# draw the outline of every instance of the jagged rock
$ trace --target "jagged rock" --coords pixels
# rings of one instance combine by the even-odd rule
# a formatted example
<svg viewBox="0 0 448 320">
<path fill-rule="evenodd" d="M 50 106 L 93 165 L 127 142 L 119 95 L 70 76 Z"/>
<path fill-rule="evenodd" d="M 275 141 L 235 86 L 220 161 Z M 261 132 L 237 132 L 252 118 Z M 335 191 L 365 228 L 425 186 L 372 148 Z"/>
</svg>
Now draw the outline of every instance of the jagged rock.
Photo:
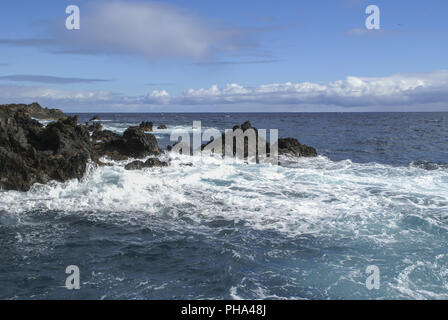
<svg viewBox="0 0 448 320">
<path fill-rule="evenodd" d="M 81 178 L 84 174 L 92 153 L 89 133 L 84 126 L 77 125 L 77 117 L 70 117 L 48 124 L 45 128 L 38 122 L 30 118 L 28 111 L 20 109 L 11 117 L 0 117 L 0 187 L 4 189 L 26 191 L 35 183 L 46 183 L 52 180 L 61 181 L 61 182 L 76 178 Z"/>
<path fill-rule="evenodd" d="M 180 166 L 187 167 L 193 167 L 193 163 L 182 163 L 184 164 L 180 164 Z"/>
<path fill-rule="evenodd" d="M 98 115 L 96 115 L 89 120 L 90 121 L 99 121 L 100 119 Z"/>
<path fill-rule="evenodd" d="M 139 128 L 146 132 L 152 132 L 153 130 L 153 123 L 151 122 L 142 122 L 139 126 Z"/>
<path fill-rule="evenodd" d="M 166 125 L 162 124 L 158 126 L 157 129 L 162 130 L 163 130 L 167 129 Z"/>
<path fill-rule="evenodd" d="M 98 122 L 96 122 L 90 125 L 88 125 L 88 131 L 92 132 L 101 131 L 103 128 L 102 124 Z"/>
<path fill-rule="evenodd" d="M 95 150 L 98 158 L 105 156 L 107 156 L 114 160 L 120 161 L 128 159 L 129 157 L 138 158 L 142 158 L 151 155 L 156 155 L 160 154 L 160 150 L 158 146 L 157 140 L 153 134 L 146 134 L 143 130 L 138 127 L 131 127 L 126 130 L 122 136 L 107 130 L 93 133 L 92 138 Z"/>
<path fill-rule="evenodd" d="M 101 157 L 107 156 L 113 160 L 118 161 L 127 160 L 129 156 L 121 155 L 118 151 L 109 146 L 113 145 L 114 141 L 121 141 L 124 139 L 120 135 L 109 130 L 104 130 L 102 131 L 97 131 L 93 132 L 92 137 L 92 143 L 94 151 L 94 157 L 98 162 Z"/>
<path fill-rule="evenodd" d="M 300 143 L 297 139 L 291 138 L 286 138 L 282 139 L 278 139 L 278 150 L 279 154 L 288 154 L 297 156 L 302 157 L 316 157 L 317 155 L 316 149 L 312 147 L 305 145 L 300 144 Z"/>
<path fill-rule="evenodd" d="M 144 168 L 144 162 L 142 161 L 137 160 L 130 163 L 125 166 L 125 170 L 140 170 Z"/>
<path fill-rule="evenodd" d="M 145 133 L 138 128 L 134 127 L 130 127 L 124 132 L 123 136 L 126 141 L 124 148 L 124 154 L 126 152 L 129 156 L 139 158 L 144 157 L 150 155 L 155 155 L 160 154 L 160 150 L 158 146 L 157 140 L 154 135 Z"/>
<path fill-rule="evenodd" d="M 244 139 L 244 144 L 243 142 L 242 150 L 239 150 L 236 141 L 235 136 L 233 139 L 233 152 L 233 156 L 242 155 L 247 158 L 249 154 L 255 154 L 258 163 L 258 130 L 251 125 L 250 121 L 246 121 L 240 126 L 236 125 L 233 127 L 233 131 L 240 130 L 244 132 L 251 129 L 253 130 L 256 140 L 255 145 L 249 145 L 248 139 Z M 224 156 L 226 152 L 225 147 L 226 136 L 223 133 L 222 136 L 217 138 L 218 142 L 213 139 L 207 143 L 202 145 L 201 148 L 203 150 L 213 142 L 217 143 L 218 145 L 222 145 L 222 149 L 221 151 Z M 269 152 L 269 145 L 267 142 L 267 152 Z"/>
<path fill-rule="evenodd" d="M 100 131 L 97 131 L 93 132 L 92 137 L 93 140 L 97 141 L 108 142 L 114 139 L 120 139 L 121 137 L 120 135 L 109 130 L 104 130 Z"/>
<path fill-rule="evenodd" d="M 306 145 L 302 145 L 297 139 L 291 138 L 278 138 L 278 155 L 288 154 L 300 157 L 314 157 L 318 155 L 315 148 Z M 258 130 L 251 125 L 250 121 L 246 121 L 240 126 L 236 125 L 233 127 L 233 131 L 240 129 L 244 132 L 248 130 L 253 129 L 257 139 L 255 145 L 248 145 L 248 139 L 244 139 L 244 150 L 238 150 L 240 154 L 244 154 L 244 158 L 247 158 L 249 154 L 256 154 L 256 159 L 258 163 L 258 144 L 261 139 L 258 135 Z M 222 136 L 218 138 L 221 141 L 216 143 L 222 143 L 222 154 L 225 155 L 225 134 L 222 134 Z M 236 138 L 234 138 L 233 145 L 233 155 L 235 156 L 237 153 Z M 203 150 L 215 140 L 213 139 L 207 143 L 202 145 L 201 148 Z M 270 150 L 270 143 L 265 141 L 266 145 L 266 151 L 269 156 Z"/>
<path fill-rule="evenodd" d="M 241 126 L 241 130 L 242 128 L 243 132 L 249 129 L 256 129 L 254 128 L 253 128 L 250 122 L 251 121 L 248 121 L 244 122 Z"/>
<path fill-rule="evenodd" d="M 150 155 L 156 155 L 160 153 L 156 138 L 137 127 L 128 128 L 122 136 L 107 130 L 103 131 L 98 125 L 93 125 L 94 131 L 91 138 L 89 132 L 89 125 L 78 125 L 78 117 L 68 117 L 63 114 L 58 121 L 50 123 L 45 127 L 40 123 L 32 118 L 38 115 L 54 115 L 60 116 L 59 111 L 51 111 L 41 108 L 37 103 L 30 106 L 24 105 L 6 105 L 0 106 L 0 189 L 28 191 L 34 183 L 46 183 L 52 180 L 63 182 L 72 179 L 83 177 L 89 161 L 93 161 L 100 165 L 105 165 L 99 159 L 103 156 L 107 155 L 116 160 L 125 160 L 129 157 L 141 158 Z M 147 167 L 152 166 L 162 166 L 166 164 L 150 159 L 143 164 Z"/>
<path fill-rule="evenodd" d="M 159 167 L 167 167 L 169 164 L 166 162 L 161 161 L 155 158 L 151 158 L 146 161 L 147 162 L 139 161 L 135 161 L 128 164 L 125 167 L 126 170 L 140 170 L 144 168 Z"/>
<path fill-rule="evenodd" d="M 62 111 L 58 109 L 54 109 L 42 108 L 38 103 L 34 102 L 34 103 L 28 105 L 24 104 L 12 104 L 0 105 L 0 117 L 13 117 L 16 112 L 21 111 L 28 115 L 30 117 L 35 118 L 41 120 L 55 120 L 62 119 L 67 117 Z"/>
</svg>

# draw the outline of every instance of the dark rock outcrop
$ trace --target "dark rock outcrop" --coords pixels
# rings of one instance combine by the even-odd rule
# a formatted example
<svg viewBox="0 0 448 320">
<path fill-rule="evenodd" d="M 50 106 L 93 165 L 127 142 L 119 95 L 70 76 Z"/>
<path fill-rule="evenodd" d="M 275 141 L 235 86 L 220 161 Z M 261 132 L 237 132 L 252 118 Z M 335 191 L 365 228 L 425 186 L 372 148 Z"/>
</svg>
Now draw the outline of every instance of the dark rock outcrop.
<svg viewBox="0 0 448 320">
<path fill-rule="evenodd" d="M 252 127 L 251 123 L 249 122 L 251 121 L 248 121 L 244 122 L 241 126 L 241 130 L 242 128 L 243 132 L 249 129 L 255 129 L 257 132 L 256 128 Z"/>
<path fill-rule="evenodd" d="M 96 115 L 89 120 L 90 121 L 99 121 L 100 119 L 98 115 Z"/>
<path fill-rule="evenodd" d="M 158 126 L 157 129 L 162 130 L 168 129 L 167 128 L 167 126 L 163 124 L 162 124 Z"/>
<path fill-rule="evenodd" d="M 94 152 L 94 157 L 97 162 L 99 162 L 101 157 L 107 156 L 113 160 L 118 161 L 127 160 L 128 156 L 120 153 L 114 146 L 124 143 L 123 137 L 120 135 L 108 130 L 99 131 L 93 132 L 92 137 L 92 141 Z"/>
<path fill-rule="evenodd" d="M 114 139 L 120 139 L 121 137 L 120 135 L 109 130 L 100 130 L 102 131 L 97 131 L 93 132 L 92 136 L 92 140 L 96 141 L 96 142 L 100 141 L 104 142 L 108 142 Z"/>
<path fill-rule="evenodd" d="M 100 123 L 89 125 L 79 125 L 77 116 L 73 117 L 68 117 L 59 110 L 42 108 L 37 103 L 30 105 L 0 105 L 0 189 L 28 191 L 35 182 L 43 184 L 53 180 L 63 182 L 71 179 L 82 178 L 90 161 L 100 165 L 105 165 L 99 160 L 106 156 L 114 160 L 126 160 L 130 158 L 143 158 L 161 153 L 155 136 L 144 131 L 152 131 L 153 124 L 149 122 L 143 122 L 138 126 L 129 128 L 121 135 L 108 130 L 103 130 Z M 304 145 L 294 138 L 278 139 L 278 146 L 279 154 L 288 154 L 301 157 L 312 157 L 317 155 L 315 148 Z M 146 161 L 134 161 L 125 166 L 125 170 L 136 170 L 153 167 L 165 167 L 170 164 L 155 158 L 151 158 Z M 243 152 L 245 157 L 258 150 L 258 138 L 255 146 L 250 145 L 245 138 Z M 213 142 L 225 153 L 225 133 L 216 141 L 211 141 L 201 146 L 202 150 Z M 248 120 L 240 126 L 235 126 L 234 131 L 240 129 L 244 132 L 253 128 L 256 137 L 258 137 L 258 129 L 252 127 Z M 47 119 L 59 119 L 44 126 L 32 118 Z M 237 154 L 236 145 L 234 140 L 233 155 Z M 177 148 L 183 145 L 178 142 L 172 148 Z M 192 150 L 185 147 L 184 151 L 191 154 Z M 270 153 L 270 145 L 266 142 L 267 152 Z"/>
<path fill-rule="evenodd" d="M 72 179 L 79 179 L 84 176 L 88 164 L 91 160 L 99 165 L 104 165 L 99 159 L 105 155 L 117 160 L 125 160 L 129 157 L 141 158 L 150 155 L 156 155 L 160 153 L 156 139 L 152 134 L 147 134 L 138 127 L 130 127 L 122 136 L 111 131 L 103 130 L 96 126 L 91 138 L 88 125 L 79 125 L 77 116 L 73 117 L 64 116 L 57 121 L 49 123 L 46 127 L 32 118 L 29 108 L 25 105 L 1 106 L 0 119 L 0 189 L 28 191 L 34 183 L 44 184 L 53 180 L 62 182 Z M 151 159 L 144 163 L 145 167 L 154 166 L 165 166 Z M 32 115 L 41 114 L 58 114 L 58 112 L 38 111 L 34 105 Z"/>
<path fill-rule="evenodd" d="M 160 154 L 160 149 L 159 151 L 157 140 L 153 134 L 147 134 L 140 129 L 136 127 L 130 127 L 124 132 L 123 137 L 126 142 L 122 147 L 122 153 L 130 156 L 131 157 L 141 158 L 150 155 L 155 155 Z"/>
<path fill-rule="evenodd" d="M 54 120 L 63 119 L 67 117 L 61 110 L 57 109 L 42 108 L 38 103 L 34 102 L 34 103 L 28 105 L 24 104 L 16 104 L 0 105 L 0 117 L 13 117 L 15 113 L 21 111 L 30 117 L 35 118 L 41 120 Z"/>
<path fill-rule="evenodd" d="M 300 144 L 298 140 L 293 138 L 286 138 L 282 139 L 278 139 L 278 150 L 279 154 L 288 154 L 301 157 L 316 157 L 317 155 L 316 149 L 312 147 L 305 145 Z"/>
<path fill-rule="evenodd" d="M 89 133 L 85 127 L 77 125 L 77 117 L 70 117 L 51 123 L 45 128 L 38 122 L 30 118 L 29 114 L 23 110 L 19 110 L 11 117 L 0 117 L 0 188 L 27 191 L 36 183 L 46 183 L 52 180 L 61 181 L 82 177 L 86 170 L 87 164 L 91 157 L 92 152 Z"/>
<path fill-rule="evenodd" d="M 142 161 L 135 161 L 128 164 L 125 167 L 126 170 L 140 170 L 144 168 L 161 167 L 167 167 L 169 164 L 158 159 L 154 158 L 151 158 L 144 162 Z"/>
<path fill-rule="evenodd" d="M 157 155 L 161 152 L 158 146 L 157 140 L 153 134 L 146 134 L 143 130 L 138 127 L 131 127 L 126 130 L 122 136 L 107 130 L 96 132 L 92 135 L 92 138 L 97 158 L 107 156 L 114 160 L 120 161 L 128 159 L 129 157 L 138 158 L 142 158 L 151 155 Z"/>
<path fill-rule="evenodd" d="M 88 125 L 88 131 L 93 132 L 101 131 L 103 128 L 102 124 L 98 122 L 96 122 L 90 125 Z"/>
<path fill-rule="evenodd" d="M 142 122 L 139 126 L 139 128 L 146 132 L 152 132 L 153 130 L 153 123 L 151 122 Z"/>
<path fill-rule="evenodd" d="M 305 145 L 301 144 L 297 139 L 291 138 L 278 138 L 278 155 L 284 155 L 288 154 L 300 157 L 314 157 L 318 155 L 315 148 Z M 233 146 L 233 155 L 235 156 L 238 151 L 242 154 L 244 154 L 244 158 L 247 158 L 249 154 L 255 154 L 258 162 L 258 144 L 262 138 L 258 136 L 258 130 L 251 125 L 250 121 L 246 121 L 240 126 L 236 125 L 233 127 L 233 131 L 240 129 L 244 132 L 251 129 L 253 130 L 256 138 L 256 145 L 249 145 L 248 139 L 244 139 L 244 150 L 240 150 L 237 150 L 236 139 L 234 137 Z M 220 142 L 216 142 L 219 144 L 221 141 L 222 147 L 222 154 L 225 155 L 225 134 L 221 134 L 223 135 L 219 138 Z M 213 142 L 216 140 L 212 140 L 207 143 L 202 145 L 201 148 L 203 150 Z M 265 141 L 266 145 L 266 151 L 269 156 L 270 150 L 270 143 Z"/>
<path fill-rule="evenodd" d="M 233 127 L 233 131 L 240 130 L 244 133 L 248 130 L 252 129 L 254 133 L 256 141 L 255 145 L 249 145 L 249 139 L 244 139 L 244 143 L 241 150 L 237 149 L 239 148 L 235 136 L 233 139 L 233 156 L 242 155 L 246 158 L 251 154 L 255 154 L 258 163 L 258 130 L 251 125 L 250 121 L 247 121 L 240 126 L 236 125 Z M 212 140 L 207 143 L 202 145 L 201 148 L 203 150 L 213 142 L 222 145 L 222 153 L 224 156 L 226 152 L 225 147 L 226 139 L 226 135 L 222 133 L 222 136 L 216 139 L 219 141 Z M 269 145 L 267 142 L 267 152 L 269 155 Z"/>
</svg>

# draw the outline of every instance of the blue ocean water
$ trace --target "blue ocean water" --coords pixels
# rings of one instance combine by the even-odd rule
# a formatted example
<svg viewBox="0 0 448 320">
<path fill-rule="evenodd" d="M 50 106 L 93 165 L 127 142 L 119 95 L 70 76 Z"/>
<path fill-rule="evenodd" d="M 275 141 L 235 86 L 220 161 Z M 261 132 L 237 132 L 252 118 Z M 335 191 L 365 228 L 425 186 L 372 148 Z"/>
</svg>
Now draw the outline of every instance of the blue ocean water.
<svg viewBox="0 0 448 320">
<path fill-rule="evenodd" d="M 167 168 L 125 172 L 123 163 L 101 168 L 91 167 L 83 180 L 35 187 L 29 192 L 0 191 L 0 299 L 341 299 L 448 299 L 448 113 L 380 113 L 182 114 L 100 114 L 104 128 L 122 133 L 128 126 L 147 121 L 167 125 L 168 129 L 154 131 L 161 147 L 169 144 L 170 134 L 176 129 L 192 130 L 192 121 L 201 120 L 203 128 L 228 129 L 249 119 L 259 129 L 279 129 L 279 137 L 293 137 L 316 148 L 320 156 L 312 159 L 281 158 L 281 167 L 226 162 L 220 159 L 171 155 L 172 165 Z M 81 273 L 81 290 L 66 290 L 67 265 L 77 265 Z M 380 288 L 371 290 L 366 287 L 366 267 L 376 265 L 380 272 Z M 80 123 L 89 120 L 94 114 L 80 114 Z"/>
</svg>

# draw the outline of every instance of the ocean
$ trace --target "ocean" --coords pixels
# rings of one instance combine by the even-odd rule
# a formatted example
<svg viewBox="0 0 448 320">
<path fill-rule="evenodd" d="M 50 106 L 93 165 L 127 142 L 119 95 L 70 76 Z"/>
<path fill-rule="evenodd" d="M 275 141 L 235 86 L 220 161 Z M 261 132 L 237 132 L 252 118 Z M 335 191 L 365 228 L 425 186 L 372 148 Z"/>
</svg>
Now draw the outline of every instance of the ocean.
<svg viewBox="0 0 448 320">
<path fill-rule="evenodd" d="M 83 180 L 34 186 L 30 192 L 0 191 L 0 299 L 448 299 L 448 113 L 174 113 L 121 114 L 99 114 L 104 128 L 121 133 L 128 127 L 146 121 L 167 125 L 168 129 L 154 131 L 160 146 L 168 146 L 171 132 L 176 129 L 192 130 L 192 122 L 200 119 L 203 128 L 229 129 L 248 120 L 258 129 L 279 129 L 279 137 L 292 137 L 317 149 L 318 158 L 282 158 L 280 167 L 229 162 L 220 159 L 172 155 L 171 167 L 125 172 L 123 163 L 98 168 L 90 167 Z M 68 265 L 77 265 L 80 271 L 80 290 L 68 290 L 65 286 Z M 378 288 L 368 288 L 369 266 L 378 267 Z M 89 120 L 94 114 L 80 114 L 79 123 Z"/>
</svg>

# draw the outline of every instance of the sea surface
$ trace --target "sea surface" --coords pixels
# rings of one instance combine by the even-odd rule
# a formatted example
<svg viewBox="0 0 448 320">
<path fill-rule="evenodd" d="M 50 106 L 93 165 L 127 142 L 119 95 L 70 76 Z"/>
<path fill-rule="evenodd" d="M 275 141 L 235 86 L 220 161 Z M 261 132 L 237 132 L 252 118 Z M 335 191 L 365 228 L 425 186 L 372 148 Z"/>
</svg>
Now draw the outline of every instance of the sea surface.
<svg viewBox="0 0 448 320">
<path fill-rule="evenodd" d="M 239 113 L 149 114 L 99 114 L 104 128 L 121 133 L 128 127 L 146 121 L 167 125 L 168 130 L 154 130 L 161 147 L 170 144 L 170 134 L 177 129 L 192 131 L 193 120 L 202 120 L 202 128 L 228 129 L 247 120 L 260 129 L 279 129 L 279 137 L 293 137 L 316 148 L 320 156 L 316 158 L 281 158 L 282 166 L 256 165 L 227 161 L 211 157 L 162 155 L 173 159 L 171 167 L 129 171 L 124 170 L 125 162 L 101 168 L 90 167 L 83 180 L 35 186 L 30 192 L 0 191 L 0 299 L 419 299 L 448 299 L 448 113 L 313 113 L 245 114 Z M 80 290 L 68 290 L 65 286 L 68 265 L 77 265 L 80 271 Z M 365 282 L 371 274 L 366 272 L 367 266 L 377 266 L 379 273 L 379 289 L 368 290 Z M 80 123 L 90 119 L 94 114 L 80 114 Z"/>
</svg>

